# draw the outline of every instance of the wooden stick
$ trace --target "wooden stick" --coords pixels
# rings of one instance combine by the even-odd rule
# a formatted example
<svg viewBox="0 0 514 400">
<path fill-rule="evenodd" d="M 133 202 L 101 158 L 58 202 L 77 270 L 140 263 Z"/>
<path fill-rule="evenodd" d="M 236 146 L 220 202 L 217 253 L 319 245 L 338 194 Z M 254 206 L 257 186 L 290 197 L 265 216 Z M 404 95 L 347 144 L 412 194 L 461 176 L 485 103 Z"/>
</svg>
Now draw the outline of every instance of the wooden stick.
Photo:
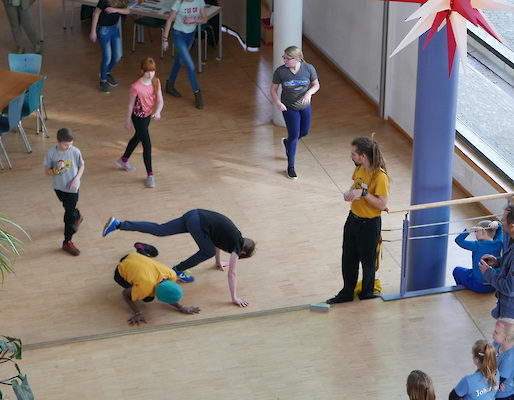
<svg viewBox="0 0 514 400">
<path fill-rule="evenodd" d="M 467 198 L 429 203 L 413 205 L 409 207 L 404 209 L 394 210 L 388 210 L 387 213 L 409 212 L 409 211 L 425 209 L 447 206 L 455 205 L 460 204 L 472 203 L 503 198 L 514 197 L 514 192 L 509 193 L 504 193 Z"/>
</svg>

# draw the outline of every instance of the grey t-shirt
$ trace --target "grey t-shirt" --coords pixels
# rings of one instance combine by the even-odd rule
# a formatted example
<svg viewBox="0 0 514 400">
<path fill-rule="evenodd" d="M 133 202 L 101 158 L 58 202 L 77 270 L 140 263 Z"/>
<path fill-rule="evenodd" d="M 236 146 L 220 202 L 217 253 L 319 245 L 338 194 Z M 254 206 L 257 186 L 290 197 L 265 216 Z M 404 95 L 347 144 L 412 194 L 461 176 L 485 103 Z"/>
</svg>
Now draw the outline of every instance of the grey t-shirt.
<svg viewBox="0 0 514 400">
<path fill-rule="evenodd" d="M 85 164 L 79 149 L 73 146 L 65 153 L 58 152 L 57 145 L 49 149 L 45 157 L 44 165 L 52 169 L 57 166 L 58 162 L 62 160 L 65 164 L 65 166 L 59 173 L 52 176 L 52 185 L 54 189 L 65 192 L 72 193 L 78 193 L 78 188 L 74 191 L 69 189 L 70 184 L 77 174 L 78 168 Z"/>
<path fill-rule="evenodd" d="M 301 99 L 308 90 L 311 82 L 317 79 L 317 75 L 316 71 L 312 65 L 305 62 L 301 62 L 300 68 L 296 74 L 292 73 L 290 69 L 284 65 L 277 68 L 274 73 L 272 82 L 275 84 L 282 84 L 281 102 L 289 109 L 294 110 L 299 110 L 307 108 L 309 106 L 301 104 Z"/>
</svg>

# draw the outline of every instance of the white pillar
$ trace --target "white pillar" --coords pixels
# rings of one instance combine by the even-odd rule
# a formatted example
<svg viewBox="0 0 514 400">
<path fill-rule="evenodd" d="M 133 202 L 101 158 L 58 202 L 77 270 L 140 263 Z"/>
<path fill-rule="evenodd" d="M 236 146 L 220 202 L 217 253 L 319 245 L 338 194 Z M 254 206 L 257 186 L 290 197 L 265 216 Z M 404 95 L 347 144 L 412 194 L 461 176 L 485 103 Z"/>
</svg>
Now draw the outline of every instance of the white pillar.
<svg viewBox="0 0 514 400">
<path fill-rule="evenodd" d="M 274 23 L 273 36 L 273 71 L 283 63 L 282 57 L 286 48 L 293 45 L 302 48 L 302 26 L 303 0 L 275 0 L 273 12 Z M 273 103 L 273 124 L 281 126 L 286 126 L 281 112 Z M 281 90 L 279 87 L 279 97 Z"/>
</svg>

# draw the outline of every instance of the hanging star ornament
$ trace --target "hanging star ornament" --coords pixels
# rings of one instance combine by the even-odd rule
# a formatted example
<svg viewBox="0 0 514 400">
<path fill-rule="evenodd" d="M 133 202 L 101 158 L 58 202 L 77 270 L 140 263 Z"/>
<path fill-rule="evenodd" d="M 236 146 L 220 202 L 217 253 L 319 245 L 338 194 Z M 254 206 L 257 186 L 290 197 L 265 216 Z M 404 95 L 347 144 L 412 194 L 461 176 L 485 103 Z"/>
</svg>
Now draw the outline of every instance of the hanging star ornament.
<svg viewBox="0 0 514 400">
<path fill-rule="evenodd" d="M 458 49 L 462 65 L 466 68 L 467 50 L 467 33 L 466 20 L 477 26 L 479 26 L 500 42 L 504 42 L 503 38 L 486 17 L 480 9 L 498 10 L 514 12 L 514 6 L 502 0 L 384 0 L 388 1 L 395 1 L 424 4 L 419 9 L 408 17 L 407 21 L 418 18 L 417 22 L 393 52 L 390 58 L 424 33 L 429 30 L 428 34 L 423 46 L 423 50 L 434 34 L 447 24 L 447 43 L 449 74 L 451 76 L 452 69 L 456 48 Z"/>
</svg>

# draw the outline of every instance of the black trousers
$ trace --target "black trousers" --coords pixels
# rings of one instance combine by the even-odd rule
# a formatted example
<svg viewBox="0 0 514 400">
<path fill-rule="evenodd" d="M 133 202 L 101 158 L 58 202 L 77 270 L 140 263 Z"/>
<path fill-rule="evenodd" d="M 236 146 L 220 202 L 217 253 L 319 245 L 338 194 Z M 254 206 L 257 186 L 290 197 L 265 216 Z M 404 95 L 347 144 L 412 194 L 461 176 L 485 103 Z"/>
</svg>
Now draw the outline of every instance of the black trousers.
<svg viewBox="0 0 514 400">
<path fill-rule="evenodd" d="M 143 158 L 145 166 L 147 173 L 152 173 L 151 148 L 151 142 L 148 129 L 151 119 L 151 115 L 145 118 L 141 118 L 136 116 L 137 115 L 132 114 L 132 121 L 135 129 L 135 133 L 128 143 L 125 152 L 122 156 L 128 159 L 139 143 L 141 141 L 143 148 Z"/>
<path fill-rule="evenodd" d="M 75 232 L 74 226 L 76 221 L 80 218 L 80 213 L 76 206 L 78 199 L 78 193 L 70 193 L 61 191 L 55 189 L 56 194 L 59 199 L 62 203 L 65 210 L 64 219 L 65 228 L 64 229 L 64 241 L 66 242 L 70 241 L 72 237 Z"/>
<path fill-rule="evenodd" d="M 363 273 L 361 298 L 373 297 L 374 289 L 376 258 L 376 251 L 380 236 L 381 230 L 381 217 L 370 218 L 362 218 L 357 216 L 350 211 L 349 215 L 345 224 L 344 229 L 342 261 L 342 273 L 344 286 L 339 295 L 342 297 L 353 298 L 355 288 L 358 278 L 359 261 L 362 265 Z"/>
</svg>

